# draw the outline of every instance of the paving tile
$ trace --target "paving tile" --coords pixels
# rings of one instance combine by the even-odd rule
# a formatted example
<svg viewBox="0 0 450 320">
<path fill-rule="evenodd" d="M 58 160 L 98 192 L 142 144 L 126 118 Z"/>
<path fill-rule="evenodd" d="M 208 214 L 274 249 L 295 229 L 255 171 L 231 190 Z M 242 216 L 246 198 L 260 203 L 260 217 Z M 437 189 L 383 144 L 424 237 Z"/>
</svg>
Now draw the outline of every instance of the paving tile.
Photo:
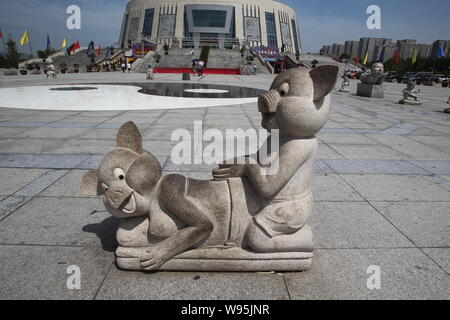
<svg viewBox="0 0 450 320">
<path fill-rule="evenodd" d="M 24 169 L 4 168 L 0 168 L 0 174 L 2 181 L 0 185 L 0 195 L 11 195 L 20 189 L 46 173 L 49 170 L 43 169 Z"/>
<path fill-rule="evenodd" d="M 0 245 L 0 258 L 3 262 L 0 266 L 0 299 L 5 300 L 40 300 L 93 299 L 113 261 L 113 253 L 105 251 L 101 248 L 48 247 L 36 246 L 10 246 Z M 69 290 L 66 283 L 71 274 L 67 273 L 68 266 L 79 266 L 81 275 L 80 290 Z"/>
<path fill-rule="evenodd" d="M 52 184 L 57 181 L 64 176 L 70 171 L 67 170 L 50 170 L 50 171 L 41 176 L 37 179 L 32 182 L 15 193 L 14 195 L 19 196 L 27 196 L 32 197 L 37 195 L 48 187 Z"/>
<path fill-rule="evenodd" d="M 293 300 L 306 299 L 365 299 L 407 300 L 416 299 L 420 300 L 437 299 L 449 300 L 450 296 L 448 288 L 450 284 L 450 277 L 418 249 L 412 248 L 408 249 L 361 249 L 339 250 L 316 250 L 311 269 L 306 272 L 289 274 L 285 275 L 286 283 Z M 368 290 L 367 281 L 373 273 L 367 273 L 369 266 L 378 266 L 381 270 L 380 289 Z"/>
<path fill-rule="evenodd" d="M 116 247 L 115 233 L 118 225 L 118 219 L 111 217 L 105 210 L 102 199 L 98 198 L 58 198 L 36 197 L 9 216 L 0 223 L 0 244 L 17 244 L 50 245 L 89 246 L 103 246 L 111 251 Z"/>
<path fill-rule="evenodd" d="M 10 214 L 14 212 L 15 210 L 19 208 L 32 199 L 32 197 L 24 196 L 16 196 L 12 195 L 12 196 L 7 197 L 0 202 L 0 221 L 4 219 Z"/>
<path fill-rule="evenodd" d="M 450 248 L 426 248 L 422 250 L 429 256 L 440 266 L 448 273 L 450 274 Z"/>
<path fill-rule="evenodd" d="M 16 136 L 19 138 L 36 138 L 51 139 L 56 137 L 59 139 L 66 139 L 74 137 L 81 134 L 83 132 L 87 129 L 75 128 L 37 128 L 35 129 L 29 130 L 24 133 Z"/>
<path fill-rule="evenodd" d="M 411 140 L 405 137 L 393 135 L 370 135 L 371 138 L 398 151 L 409 156 L 415 160 L 450 160 L 450 154 Z"/>
<path fill-rule="evenodd" d="M 9 168 L 51 168 L 58 169 L 75 168 L 81 163 L 89 159 L 90 155 L 54 155 L 50 154 L 46 155 L 36 154 L 0 154 L 0 167 Z"/>
<path fill-rule="evenodd" d="M 401 153 L 386 146 L 380 145 L 350 145 L 332 144 L 329 146 L 341 154 L 347 159 L 366 160 L 396 160 L 411 159 L 406 155 Z"/>
<path fill-rule="evenodd" d="M 316 202 L 311 224 L 313 228 L 315 245 L 318 248 L 366 248 L 411 247 L 414 245 L 407 238 L 400 233 L 397 229 L 369 204 L 365 202 Z"/>
<path fill-rule="evenodd" d="M 413 202 L 409 203 L 401 202 L 393 202 L 395 203 L 385 202 L 381 203 L 377 202 L 372 204 L 388 219 L 419 247 L 425 247 L 450 246 L 450 202 Z"/>
<path fill-rule="evenodd" d="M 58 181 L 54 183 L 44 191 L 39 194 L 39 196 L 48 197 L 90 197 L 81 193 L 81 182 L 82 178 L 89 170 L 72 170 Z"/>
<path fill-rule="evenodd" d="M 419 176 L 407 175 L 398 176 L 388 175 L 347 175 L 340 175 L 346 180 L 364 197 L 370 201 L 448 201 L 449 193 L 430 182 Z"/>
<path fill-rule="evenodd" d="M 164 272 L 149 274 L 133 272 L 120 271 L 113 266 L 101 288 L 96 299 L 115 299 L 164 300 L 164 299 L 177 300 L 274 300 L 289 299 L 282 275 L 272 274 L 242 273 L 222 273 Z"/>
<path fill-rule="evenodd" d="M 319 143 L 318 149 L 316 157 L 319 159 L 344 159 L 344 157 L 333 148 L 333 149 L 329 146 L 325 144 L 321 143 Z"/>
<path fill-rule="evenodd" d="M 355 134 L 333 134 L 326 133 L 322 134 L 319 134 L 318 136 L 320 140 L 328 144 L 370 144 L 368 145 L 374 144 L 378 144 L 377 142 L 364 136 L 365 135 Z"/>
<path fill-rule="evenodd" d="M 445 175 L 450 174 L 450 161 L 408 161 L 411 163 L 428 171 L 431 173 L 441 175 Z"/>
<path fill-rule="evenodd" d="M 332 174 L 326 175 L 316 175 L 314 178 L 314 197 L 316 201 L 364 201 L 364 199 L 360 196 L 343 180 L 339 176 Z"/>
<path fill-rule="evenodd" d="M 64 140 L 56 139 L 20 139 L 14 138 L 16 139 L 2 139 L 0 142 L 0 149 L 2 153 L 42 153 L 52 148 L 56 145 L 61 144 Z"/>
<path fill-rule="evenodd" d="M 8 138 L 17 136 L 21 134 L 30 130 L 32 128 L 20 127 L 1 127 L 1 124 L 0 126 L 0 137 L 4 138 L 2 137 Z"/>
<path fill-rule="evenodd" d="M 414 165 L 406 161 L 396 160 L 322 160 L 332 168 L 334 172 L 341 174 L 396 174 L 394 175 L 413 174 L 424 175 L 429 174 L 429 172 Z"/>
<path fill-rule="evenodd" d="M 116 141 L 114 140 L 83 139 L 72 139 L 61 144 L 55 147 L 50 149 L 47 153 L 58 154 L 88 154 L 92 155 L 105 154 L 113 150 L 116 145 Z"/>
</svg>

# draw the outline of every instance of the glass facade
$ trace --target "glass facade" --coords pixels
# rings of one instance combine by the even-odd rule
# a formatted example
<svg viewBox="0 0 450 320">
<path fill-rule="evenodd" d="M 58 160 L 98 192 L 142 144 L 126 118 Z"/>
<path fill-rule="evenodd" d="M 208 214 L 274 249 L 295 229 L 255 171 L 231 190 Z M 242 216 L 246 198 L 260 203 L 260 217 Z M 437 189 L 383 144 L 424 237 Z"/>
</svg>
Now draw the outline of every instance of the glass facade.
<svg viewBox="0 0 450 320">
<path fill-rule="evenodd" d="M 143 35 L 147 37 L 149 37 L 152 35 L 152 31 L 154 15 L 154 9 L 146 9 L 145 14 L 143 30 Z"/>
<path fill-rule="evenodd" d="M 298 36 L 296 23 L 294 19 L 292 19 L 292 27 L 294 39 L 295 51 L 297 54 L 300 53 L 300 49 Z"/>
<path fill-rule="evenodd" d="M 277 33 L 276 26 L 275 17 L 274 13 L 267 12 L 265 13 L 266 19 L 267 35 L 268 43 L 268 47 L 275 48 L 279 47 L 278 46 Z"/>
<path fill-rule="evenodd" d="M 226 11 L 218 10 L 192 10 L 193 18 L 193 23 L 195 27 L 201 27 L 220 28 L 224 28 L 226 23 L 226 19 L 227 13 Z"/>
</svg>

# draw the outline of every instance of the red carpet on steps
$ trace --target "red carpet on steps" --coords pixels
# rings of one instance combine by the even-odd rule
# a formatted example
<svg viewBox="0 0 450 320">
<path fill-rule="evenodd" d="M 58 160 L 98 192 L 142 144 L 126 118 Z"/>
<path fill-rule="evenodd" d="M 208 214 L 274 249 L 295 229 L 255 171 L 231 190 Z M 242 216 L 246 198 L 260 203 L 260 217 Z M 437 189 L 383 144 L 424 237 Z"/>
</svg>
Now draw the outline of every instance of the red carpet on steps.
<svg viewBox="0 0 450 320">
<path fill-rule="evenodd" d="M 204 74 L 227 74 L 236 75 L 240 74 L 240 70 L 238 69 L 211 68 L 207 68 L 205 69 L 204 70 Z M 190 68 L 180 68 L 162 67 L 158 67 L 154 69 L 154 73 L 191 73 L 192 75 L 192 69 Z"/>
</svg>

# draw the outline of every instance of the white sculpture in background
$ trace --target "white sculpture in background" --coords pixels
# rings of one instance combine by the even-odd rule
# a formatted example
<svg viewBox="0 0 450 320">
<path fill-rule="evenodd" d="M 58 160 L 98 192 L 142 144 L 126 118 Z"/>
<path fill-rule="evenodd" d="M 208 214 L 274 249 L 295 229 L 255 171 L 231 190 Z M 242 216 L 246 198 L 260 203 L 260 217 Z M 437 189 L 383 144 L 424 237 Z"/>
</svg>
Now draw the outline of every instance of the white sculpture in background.
<svg viewBox="0 0 450 320">
<path fill-rule="evenodd" d="M 57 77 L 54 65 L 53 64 L 53 60 L 50 58 L 48 58 L 44 60 L 44 70 L 46 70 L 46 74 L 47 78 L 53 77 L 51 78 L 57 78 Z"/>
<path fill-rule="evenodd" d="M 420 93 L 420 89 L 416 89 L 414 81 L 408 80 L 407 85 L 407 89 L 406 87 L 403 91 L 403 99 L 399 101 L 400 104 L 419 105 L 423 104 L 422 103 L 419 99 L 416 93 Z"/>
</svg>

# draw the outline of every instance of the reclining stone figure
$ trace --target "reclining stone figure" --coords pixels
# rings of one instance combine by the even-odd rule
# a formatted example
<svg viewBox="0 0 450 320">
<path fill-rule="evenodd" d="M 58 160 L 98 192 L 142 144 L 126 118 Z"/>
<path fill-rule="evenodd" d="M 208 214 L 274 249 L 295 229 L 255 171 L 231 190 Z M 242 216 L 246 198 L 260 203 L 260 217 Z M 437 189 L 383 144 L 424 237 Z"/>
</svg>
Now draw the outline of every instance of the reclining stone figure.
<svg viewBox="0 0 450 320">
<path fill-rule="evenodd" d="M 279 150 L 271 150 L 279 164 L 277 172 L 266 175 L 266 168 L 250 157 L 225 162 L 213 171 L 214 180 L 197 180 L 175 174 L 163 176 L 161 166 L 155 157 L 143 149 L 141 136 L 134 122 L 128 122 L 121 127 L 117 136 L 117 147 L 104 158 L 98 170 L 89 171 L 82 179 L 82 191 L 88 195 L 103 195 L 106 208 L 112 215 L 122 219 L 116 236 L 119 246 L 116 251 L 116 261 L 119 268 L 133 270 L 248 271 L 299 271 L 309 269 L 313 254 L 312 232 L 308 222 L 313 209 L 312 184 L 314 160 L 317 149 L 316 135 L 326 123 L 330 110 L 330 93 L 337 81 L 338 68 L 333 66 L 322 66 L 312 70 L 306 69 L 292 69 L 280 75 L 275 79 L 269 92 L 259 96 L 258 108 L 262 115 L 262 126 L 269 131 L 279 130 Z"/>
</svg>

